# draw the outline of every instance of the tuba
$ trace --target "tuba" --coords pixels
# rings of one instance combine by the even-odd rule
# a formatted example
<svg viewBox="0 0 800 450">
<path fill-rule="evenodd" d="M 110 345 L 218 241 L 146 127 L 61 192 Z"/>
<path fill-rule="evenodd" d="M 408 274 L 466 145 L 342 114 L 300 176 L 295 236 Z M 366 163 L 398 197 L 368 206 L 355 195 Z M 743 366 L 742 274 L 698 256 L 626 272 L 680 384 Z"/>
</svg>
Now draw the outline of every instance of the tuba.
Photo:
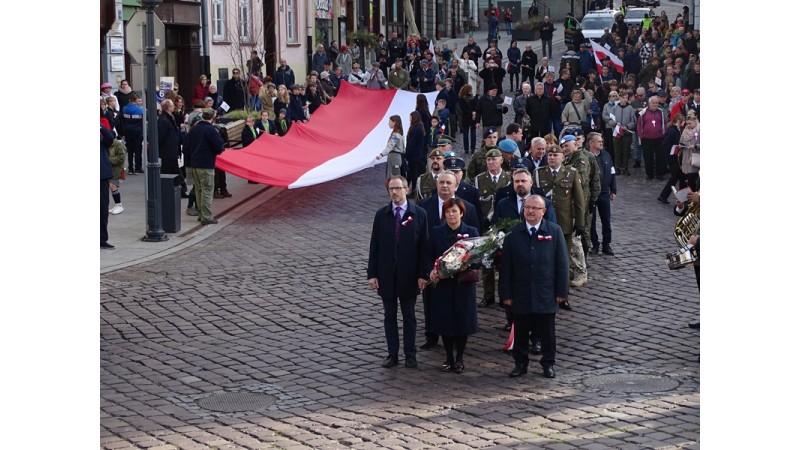
<svg viewBox="0 0 800 450">
<path fill-rule="evenodd" d="M 692 202 L 688 202 L 688 211 L 681 217 L 677 220 L 674 230 L 674 236 L 680 248 L 676 251 L 672 252 L 666 254 L 666 262 L 671 270 L 675 270 L 689 266 L 694 264 L 699 257 L 696 250 L 693 245 L 688 242 L 691 235 L 698 235 L 700 230 L 700 209 L 699 204 Z"/>
</svg>

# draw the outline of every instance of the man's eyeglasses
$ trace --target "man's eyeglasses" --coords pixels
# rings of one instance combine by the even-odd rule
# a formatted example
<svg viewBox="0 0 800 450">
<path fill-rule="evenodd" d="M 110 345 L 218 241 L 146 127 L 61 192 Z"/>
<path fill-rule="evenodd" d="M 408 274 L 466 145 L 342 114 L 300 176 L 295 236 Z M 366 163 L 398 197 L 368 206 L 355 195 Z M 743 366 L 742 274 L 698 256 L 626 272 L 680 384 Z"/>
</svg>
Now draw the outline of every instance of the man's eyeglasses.
<svg viewBox="0 0 800 450">
<path fill-rule="evenodd" d="M 527 206 L 523 206 L 524 210 L 530 211 L 537 210 L 542 210 L 546 209 L 545 207 Z"/>
<path fill-rule="evenodd" d="M 401 191 L 405 189 L 404 187 L 388 187 L 388 190 L 391 191 Z"/>
</svg>

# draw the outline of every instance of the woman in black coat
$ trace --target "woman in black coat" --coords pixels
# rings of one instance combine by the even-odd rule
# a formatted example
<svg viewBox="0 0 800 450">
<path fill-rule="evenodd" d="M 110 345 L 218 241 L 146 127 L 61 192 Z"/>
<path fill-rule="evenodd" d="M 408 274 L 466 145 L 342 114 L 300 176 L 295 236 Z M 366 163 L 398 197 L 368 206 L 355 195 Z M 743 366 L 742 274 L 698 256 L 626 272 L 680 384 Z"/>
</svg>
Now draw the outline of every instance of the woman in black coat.
<svg viewBox="0 0 800 450">
<path fill-rule="evenodd" d="M 465 237 L 479 237 L 478 229 L 462 223 L 462 219 L 467 210 L 463 200 L 454 198 L 445 202 L 442 207 L 445 223 L 432 229 L 428 244 L 430 250 L 427 262 L 431 280 L 438 283 L 434 286 L 429 286 L 430 291 L 431 317 L 430 333 L 441 334 L 447 357 L 442 367 L 444 372 L 453 371 L 461 374 L 464 370 L 463 355 L 468 335 L 478 332 L 477 317 L 476 292 L 475 282 L 460 283 L 457 276 L 445 279 L 438 279 L 437 274 L 432 270 L 436 259 L 459 240 Z M 455 359 L 453 352 L 455 346 Z"/>
<path fill-rule="evenodd" d="M 470 154 L 475 152 L 477 131 L 476 126 L 476 121 L 473 115 L 477 109 L 477 98 L 473 94 L 471 85 L 465 84 L 461 89 L 459 93 L 459 103 L 462 113 L 461 117 L 462 123 L 460 124 L 463 134 L 463 144 L 465 154 Z"/>
</svg>

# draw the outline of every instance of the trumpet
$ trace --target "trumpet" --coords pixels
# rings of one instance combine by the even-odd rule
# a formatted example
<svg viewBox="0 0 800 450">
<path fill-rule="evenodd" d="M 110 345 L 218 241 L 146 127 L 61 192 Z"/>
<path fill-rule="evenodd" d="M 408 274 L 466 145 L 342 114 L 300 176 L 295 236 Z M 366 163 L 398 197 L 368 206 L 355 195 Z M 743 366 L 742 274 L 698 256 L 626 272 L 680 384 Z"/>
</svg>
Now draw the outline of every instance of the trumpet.
<svg viewBox="0 0 800 450">
<path fill-rule="evenodd" d="M 699 235 L 700 227 L 700 209 L 699 204 L 692 202 L 688 202 L 688 210 L 683 216 L 678 219 L 674 228 L 674 236 L 680 248 L 676 251 L 672 252 L 666 254 L 666 263 L 672 271 L 692 265 L 699 259 L 699 255 L 696 249 L 689 241 L 690 235 Z"/>
</svg>

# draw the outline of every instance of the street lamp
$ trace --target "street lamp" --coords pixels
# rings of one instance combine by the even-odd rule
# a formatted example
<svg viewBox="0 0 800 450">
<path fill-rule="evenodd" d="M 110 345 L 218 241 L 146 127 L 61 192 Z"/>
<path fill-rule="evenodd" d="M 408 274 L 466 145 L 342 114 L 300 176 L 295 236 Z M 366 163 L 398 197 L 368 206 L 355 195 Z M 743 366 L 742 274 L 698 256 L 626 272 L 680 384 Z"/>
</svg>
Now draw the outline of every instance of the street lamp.
<svg viewBox="0 0 800 450">
<path fill-rule="evenodd" d="M 157 242 L 169 240 L 162 227 L 161 202 L 160 170 L 157 121 L 157 109 L 154 104 L 146 110 L 148 144 L 147 149 L 147 176 L 146 203 L 147 231 L 142 240 L 149 242 Z M 161 4 L 163 0 L 140 0 L 146 11 L 146 30 L 144 54 L 144 61 L 146 69 L 145 78 L 144 94 L 148 104 L 157 98 L 153 90 L 156 83 L 155 57 L 156 53 L 154 27 L 154 7 Z"/>
</svg>

